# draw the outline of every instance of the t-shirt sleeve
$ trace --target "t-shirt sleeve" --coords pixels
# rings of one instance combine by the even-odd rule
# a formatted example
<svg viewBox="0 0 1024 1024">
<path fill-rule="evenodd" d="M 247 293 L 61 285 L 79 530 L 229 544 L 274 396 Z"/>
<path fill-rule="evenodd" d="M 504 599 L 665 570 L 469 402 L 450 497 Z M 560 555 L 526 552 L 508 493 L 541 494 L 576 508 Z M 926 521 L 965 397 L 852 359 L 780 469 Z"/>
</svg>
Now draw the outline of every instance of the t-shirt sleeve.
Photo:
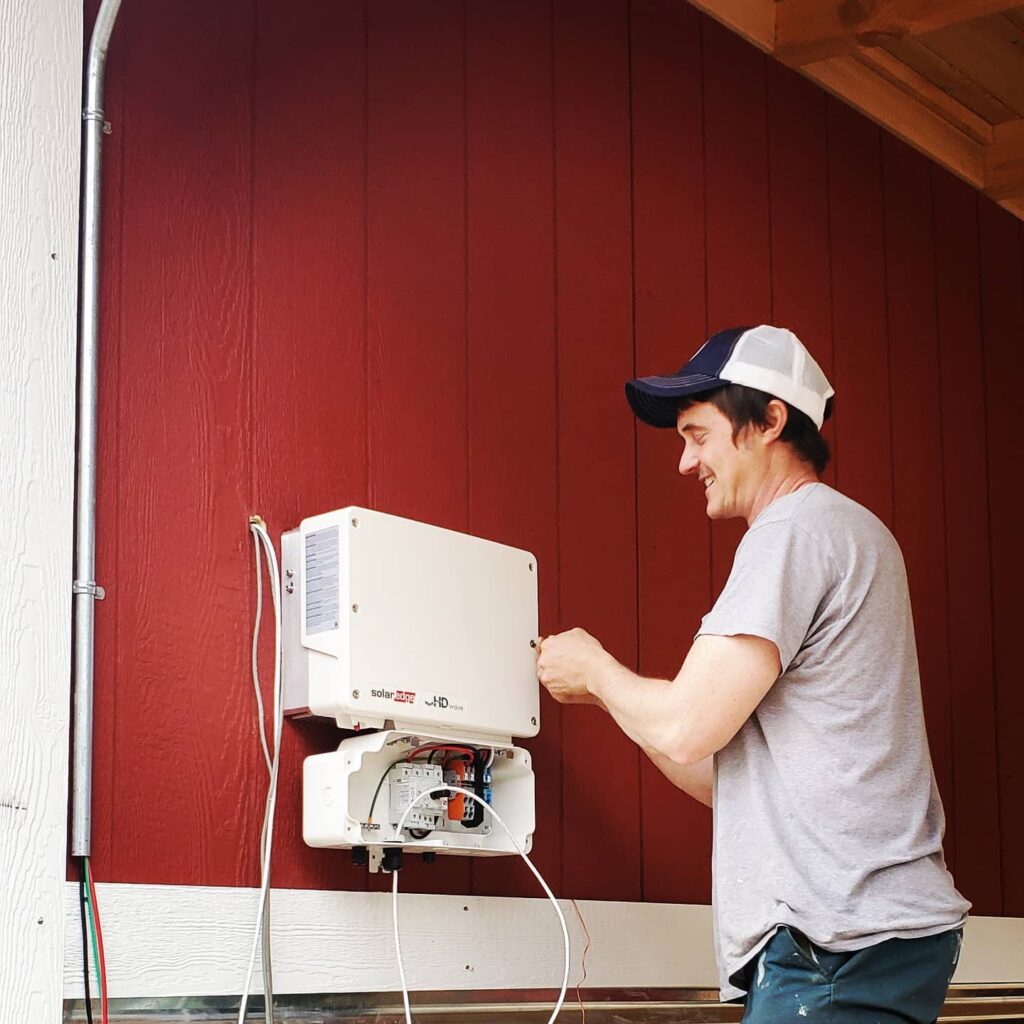
<svg viewBox="0 0 1024 1024">
<path fill-rule="evenodd" d="M 779 650 L 782 672 L 786 671 L 810 633 L 824 598 L 834 587 L 834 570 L 823 544 L 794 523 L 784 521 L 765 524 L 748 532 L 740 544 L 726 585 L 711 611 L 704 617 L 697 635 L 753 635 L 772 641 Z"/>
</svg>

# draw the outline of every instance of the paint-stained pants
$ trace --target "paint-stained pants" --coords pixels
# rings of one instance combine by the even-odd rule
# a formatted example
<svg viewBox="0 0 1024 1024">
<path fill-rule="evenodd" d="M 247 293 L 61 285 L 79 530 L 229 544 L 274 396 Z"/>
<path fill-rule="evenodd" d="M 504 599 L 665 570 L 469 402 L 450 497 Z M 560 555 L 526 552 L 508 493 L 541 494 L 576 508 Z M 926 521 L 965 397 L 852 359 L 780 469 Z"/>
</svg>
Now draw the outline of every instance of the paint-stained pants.
<svg viewBox="0 0 1024 1024">
<path fill-rule="evenodd" d="M 941 1009 L 958 958 L 963 931 L 959 929 L 919 939 L 892 939 L 864 949 L 850 952 L 830 952 L 817 947 L 798 931 L 781 927 L 747 969 L 748 991 L 743 1024 L 927 1024 L 934 1024 Z"/>
</svg>

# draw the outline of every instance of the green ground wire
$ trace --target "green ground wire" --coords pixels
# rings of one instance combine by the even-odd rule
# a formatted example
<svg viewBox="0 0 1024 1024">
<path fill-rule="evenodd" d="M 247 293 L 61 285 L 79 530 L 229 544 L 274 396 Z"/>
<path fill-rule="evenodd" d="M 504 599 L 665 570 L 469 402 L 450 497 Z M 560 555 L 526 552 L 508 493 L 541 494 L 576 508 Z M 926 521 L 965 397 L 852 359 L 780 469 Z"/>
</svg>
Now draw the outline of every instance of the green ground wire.
<svg viewBox="0 0 1024 1024">
<path fill-rule="evenodd" d="M 97 992 L 102 1000 L 103 993 L 100 969 L 100 962 L 92 899 L 92 886 L 89 859 L 84 857 L 87 889 L 87 897 L 86 901 L 94 965 L 96 977 Z"/>
</svg>

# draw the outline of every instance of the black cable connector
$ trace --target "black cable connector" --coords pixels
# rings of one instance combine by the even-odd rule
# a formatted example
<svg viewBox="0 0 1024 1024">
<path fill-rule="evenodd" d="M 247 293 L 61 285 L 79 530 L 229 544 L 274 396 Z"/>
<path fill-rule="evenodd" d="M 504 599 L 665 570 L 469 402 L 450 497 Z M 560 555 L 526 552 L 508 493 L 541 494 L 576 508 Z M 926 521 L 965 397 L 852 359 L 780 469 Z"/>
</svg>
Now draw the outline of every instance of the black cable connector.
<svg viewBox="0 0 1024 1024">
<path fill-rule="evenodd" d="M 387 847 L 383 849 L 382 870 L 387 873 L 398 871 L 403 867 L 403 850 L 399 847 Z"/>
<path fill-rule="evenodd" d="M 484 775 L 485 766 L 489 755 L 486 751 L 478 749 L 474 752 L 473 762 L 474 778 L 473 776 L 472 790 L 480 801 L 484 801 L 486 785 Z M 477 828 L 484 824 L 485 818 L 484 808 L 479 801 L 472 801 L 473 807 L 472 817 L 468 820 L 464 820 L 463 824 L 466 829 Z"/>
<path fill-rule="evenodd" d="M 368 865 L 369 860 L 368 849 L 364 846 L 357 846 L 351 848 L 351 856 L 353 865 L 360 868 Z"/>
</svg>

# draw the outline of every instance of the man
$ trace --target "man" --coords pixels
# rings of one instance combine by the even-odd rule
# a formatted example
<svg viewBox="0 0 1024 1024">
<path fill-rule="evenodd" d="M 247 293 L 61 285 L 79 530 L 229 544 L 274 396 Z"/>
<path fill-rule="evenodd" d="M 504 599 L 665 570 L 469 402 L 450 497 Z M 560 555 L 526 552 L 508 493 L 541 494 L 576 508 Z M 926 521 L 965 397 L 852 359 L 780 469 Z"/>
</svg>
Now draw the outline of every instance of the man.
<svg viewBox="0 0 1024 1024">
<path fill-rule="evenodd" d="M 935 1021 L 954 969 L 968 904 L 955 889 L 942 856 L 943 813 L 928 752 L 908 588 L 902 555 L 892 535 L 871 512 L 819 481 L 829 453 L 819 432 L 834 393 L 819 366 L 792 332 L 762 325 L 716 333 L 674 376 L 637 378 L 625 386 L 633 412 L 648 425 L 676 428 L 684 444 L 678 472 L 698 477 L 711 519 L 743 517 L 748 525 L 725 588 L 703 622 L 677 676 L 672 681 L 641 678 L 620 664 L 591 636 L 578 628 L 541 641 L 537 676 L 558 701 L 600 704 L 678 787 L 714 809 L 713 897 L 717 955 L 724 1000 L 745 996 L 747 1024 L 818 1019 L 837 1024 Z"/>
</svg>

